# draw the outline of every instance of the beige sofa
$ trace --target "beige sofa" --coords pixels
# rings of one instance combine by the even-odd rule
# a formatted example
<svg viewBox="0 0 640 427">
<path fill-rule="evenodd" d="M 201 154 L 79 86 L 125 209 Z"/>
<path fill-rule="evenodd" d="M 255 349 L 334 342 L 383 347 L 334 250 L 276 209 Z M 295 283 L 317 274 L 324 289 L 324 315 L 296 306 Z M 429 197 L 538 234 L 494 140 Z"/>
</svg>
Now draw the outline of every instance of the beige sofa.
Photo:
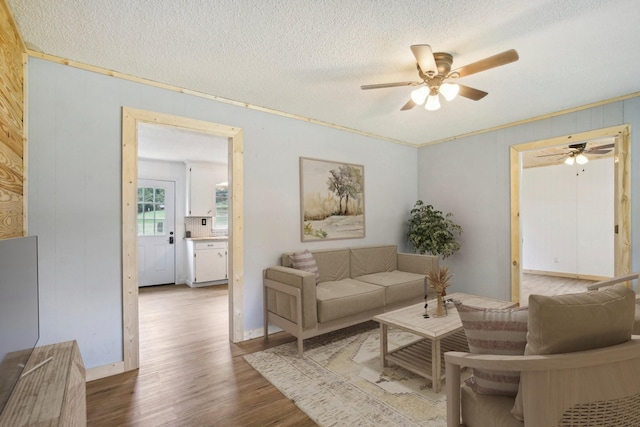
<svg viewBox="0 0 640 427">
<path fill-rule="evenodd" d="M 370 320 L 376 315 L 390 310 L 424 301 L 426 289 L 430 297 L 435 295 L 433 289 L 427 289 L 426 272 L 439 268 L 438 256 L 398 253 L 396 245 L 377 246 L 311 251 L 319 272 L 318 280 L 314 273 L 292 268 L 291 253 L 282 254 L 282 265 L 270 267 L 264 270 L 263 278 L 264 288 L 264 337 L 268 339 L 268 325 L 272 323 L 298 338 L 298 353 L 303 354 L 303 340 L 315 336 Z"/>
</svg>

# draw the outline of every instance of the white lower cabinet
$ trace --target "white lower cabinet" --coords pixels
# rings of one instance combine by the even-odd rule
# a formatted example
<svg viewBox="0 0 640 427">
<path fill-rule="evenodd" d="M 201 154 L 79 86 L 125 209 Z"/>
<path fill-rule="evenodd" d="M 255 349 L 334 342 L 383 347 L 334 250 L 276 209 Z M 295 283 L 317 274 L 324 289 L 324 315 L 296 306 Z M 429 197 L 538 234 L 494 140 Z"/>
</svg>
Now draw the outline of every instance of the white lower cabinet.
<svg viewBox="0 0 640 427">
<path fill-rule="evenodd" d="M 197 240 L 199 241 L 187 240 L 187 252 L 189 260 L 189 272 L 187 280 L 187 284 L 192 287 L 209 285 L 227 281 L 227 242 L 216 240 Z"/>
</svg>

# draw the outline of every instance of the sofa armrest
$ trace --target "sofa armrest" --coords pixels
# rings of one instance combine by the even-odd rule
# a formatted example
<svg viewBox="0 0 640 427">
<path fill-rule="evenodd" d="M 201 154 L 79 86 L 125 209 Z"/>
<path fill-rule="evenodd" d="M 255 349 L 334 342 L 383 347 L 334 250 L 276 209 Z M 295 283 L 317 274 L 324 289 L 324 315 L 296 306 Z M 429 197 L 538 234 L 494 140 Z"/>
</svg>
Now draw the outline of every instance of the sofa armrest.
<svg viewBox="0 0 640 427">
<path fill-rule="evenodd" d="M 303 329 L 311 328 L 317 326 L 317 313 L 316 290 L 315 274 L 309 272 L 282 266 L 273 266 L 264 270 L 263 282 L 265 289 L 265 307 L 271 312 L 277 315 L 288 319 L 296 323 L 301 319 Z M 301 300 L 300 304 L 302 313 L 298 313 L 298 303 L 296 300 L 298 291 L 300 292 Z"/>
<path fill-rule="evenodd" d="M 430 255 L 403 253 L 397 253 L 397 260 L 398 270 L 418 274 L 425 275 L 430 271 L 439 271 L 439 257 Z"/>
</svg>

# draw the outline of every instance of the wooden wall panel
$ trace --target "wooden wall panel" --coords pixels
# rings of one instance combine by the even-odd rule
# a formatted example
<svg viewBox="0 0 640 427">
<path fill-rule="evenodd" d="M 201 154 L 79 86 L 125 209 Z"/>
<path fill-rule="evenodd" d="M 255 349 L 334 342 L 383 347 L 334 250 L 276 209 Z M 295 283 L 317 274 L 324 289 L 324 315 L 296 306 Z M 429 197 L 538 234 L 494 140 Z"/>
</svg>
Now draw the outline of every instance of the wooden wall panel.
<svg viewBox="0 0 640 427">
<path fill-rule="evenodd" d="M 24 158 L 24 94 L 23 90 L 25 49 L 5 0 L 0 0 L 0 238 L 6 238 L 22 236 L 24 224 L 23 218 L 24 182 L 25 175 Z"/>
</svg>

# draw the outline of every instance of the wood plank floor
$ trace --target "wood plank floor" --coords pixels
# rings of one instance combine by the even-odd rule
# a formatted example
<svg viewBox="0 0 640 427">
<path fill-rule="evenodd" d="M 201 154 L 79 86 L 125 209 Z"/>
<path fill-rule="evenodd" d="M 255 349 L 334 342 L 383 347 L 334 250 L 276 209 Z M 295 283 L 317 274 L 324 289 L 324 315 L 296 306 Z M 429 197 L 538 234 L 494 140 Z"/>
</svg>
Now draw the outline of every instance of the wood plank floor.
<svg viewBox="0 0 640 427">
<path fill-rule="evenodd" d="M 242 359 L 243 355 L 294 340 L 289 334 L 273 334 L 266 345 L 262 338 L 235 345 L 228 341 L 228 291 L 226 285 L 190 289 L 186 284 L 140 288 L 140 369 L 87 383 L 88 426 L 313 426 L 317 425 Z"/>
<path fill-rule="evenodd" d="M 589 280 L 568 278 L 537 274 L 523 273 L 520 292 L 520 306 L 528 306 L 528 298 L 530 294 L 547 295 L 555 295 L 586 292 L 586 287 L 596 282 Z"/>
<path fill-rule="evenodd" d="M 272 335 L 267 344 L 260 338 L 236 345 L 228 342 L 228 290 L 226 285 L 197 288 L 190 288 L 184 284 L 141 288 L 139 297 L 140 317 L 140 357 L 141 365 L 139 370 L 89 382 L 87 386 L 88 426 L 313 426 L 317 425 L 243 360 L 243 355 L 294 340 L 286 333 Z M 523 293 L 554 294 L 583 291 L 586 282 L 531 275 L 525 281 Z"/>
</svg>

